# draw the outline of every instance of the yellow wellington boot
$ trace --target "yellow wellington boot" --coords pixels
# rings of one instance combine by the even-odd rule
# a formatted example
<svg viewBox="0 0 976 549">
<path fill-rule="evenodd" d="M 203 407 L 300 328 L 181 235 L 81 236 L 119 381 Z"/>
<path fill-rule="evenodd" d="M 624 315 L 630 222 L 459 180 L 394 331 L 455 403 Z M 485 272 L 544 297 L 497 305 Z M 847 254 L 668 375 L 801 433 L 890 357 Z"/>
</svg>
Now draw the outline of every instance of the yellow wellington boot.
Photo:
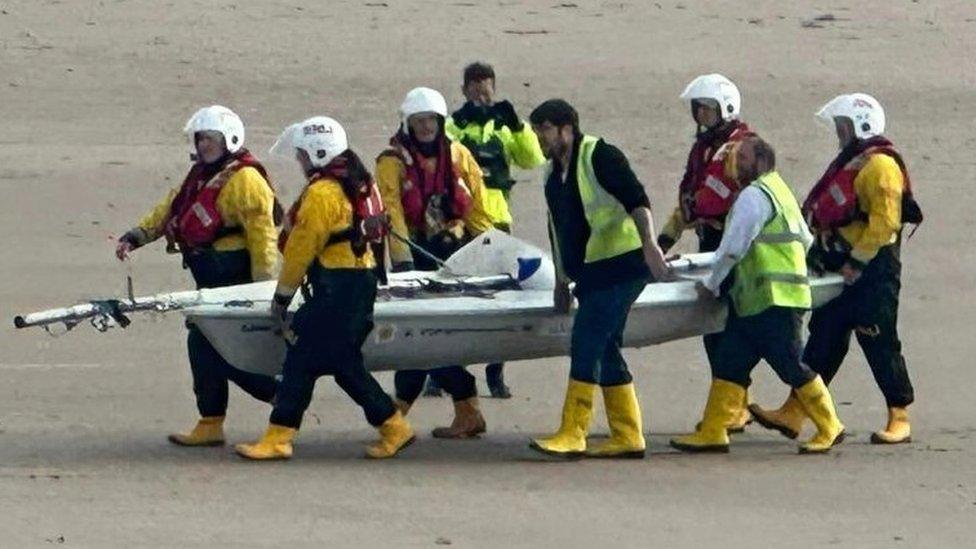
<svg viewBox="0 0 976 549">
<path fill-rule="evenodd" d="M 754 421 L 750 411 L 751 407 L 749 403 L 748 390 L 743 395 L 743 400 L 740 407 L 733 415 L 729 423 L 726 427 L 729 434 L 738 434 L 745 431 L 745 427 L 749 425 Z M 695 427 L 696 432 L 701 429 L 701 421 Z"/>
<path fill-rule="evenodd" d="M 715 453 L 727 453 L 729 449 L 729 439 L 727 427 L 740 408 L 746 391 L 744 387 L 728 381 L 719 379 L 713 379 L 700 426 L 695 433 L 674 438 L 669 442 L 672 447 L 685 452 L 700 453 L 708 452 Z"/>
<path fill-rule="evenodd" d="M 447 427 L 437 427 L 432 432 L 432 436 L 436 438 L 459 439 L 472 438 L 486 432 L 486 422 L 479 408 L 478 396 L 454 402 L 455 415 L 451 425 Z"/>
<path fill-rule="evenodd" d="M 870 440 L 872 444 L 894 444 L 911 442 L 911 429 L 907 409 L 903 407 L 892 407 L 888 409 L 889 415 L 888 423 L 886 427 L 883 431 L 872 433 Z"/>
<path fill-rule="evenodd" d="M 366 457 L 373 459 L 382 459 L 394 457 L 401 450 L 415 441 L 416 437 L 413 429 L 400 411 L 397 411 L 379 427 L 380 439 L 366 447 Z"/>
<path fill-rule="evenodd" d="M 633 382 L 623 385 L 602 388 L 610 432 L 610 436 L 608 440 L 596 443 L 586 450 L 586 456 L 596 458 L 628 458 L 639 459 L 644 457 L 646 445 L 642 430 L 642 417 Z"/>
<path fill-rule="evenodd" d="M 568 385 L 562 413 L 561 424 L 557 432 L 547 438 L 533 439 L 530 443 L 530 448 L 545 454 L 560 457 L 577 457 L 582 456 L 586 449 L 586 439 L 592 414 L 594 392 L 596 388 L 595 384 L 588 383 L 570 379 Z"/>
<path fill-rule="evenodd" d="M 766 410 L 755 404 L 749 405 L 749 410 L 754 420 L 765 428 L 778 431 L 784 436 L 790 439 L 796 439 L 802 430 L 806 415 L 800 402 L 796 397 L 795 392 L 791 391 L 788 397 L 779 409 L 773 410 Z"/>
<path fill-rule="evenodd" d="M 808 416 L 816 427 L 818 432 L 809 440 L 799 446 L 799 454 L 828 452 L 833 446 L 842 442 L 845 436 L 845 429 L 837 417 L 832 398 L 822 379 L 819 375 L 812 380 L 795 391 L 796 395 Z"/>
<path fill-rule="evenodd" d="M 222 425 L 226 416 L 212 416 L 210 417 L 201 417 L 196 425 L 189 434 L 177 433 L 168 435 L 168 440 L 172 443 L 181 446 L 195 447 L 198 446 L 224 446 L 225 440 Z"/>
<path fill-rule="evenodd" d="M 243 457 L 254 460 L 267 460 L 288 459 L 292 457 L 293 451 L 292 442 L 297 431 L 296 429 L 273 424 L 269 424 L 268 428 L 260 440 L 252 444 L 235 444 L 235 451 Z"/>
</svg>

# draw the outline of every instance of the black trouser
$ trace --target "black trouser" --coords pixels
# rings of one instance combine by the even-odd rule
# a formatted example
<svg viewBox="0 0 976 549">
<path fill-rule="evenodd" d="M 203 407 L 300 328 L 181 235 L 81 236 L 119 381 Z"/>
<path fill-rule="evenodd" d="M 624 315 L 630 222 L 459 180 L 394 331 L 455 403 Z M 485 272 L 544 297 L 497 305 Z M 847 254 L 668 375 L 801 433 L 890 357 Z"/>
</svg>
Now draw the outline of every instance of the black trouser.
<svg viewBox="0 0 976 549">
<path fill-rule="evenodd" d="M 423 390 L 424 383 L 429 375 L 436 384 L 449 393 L 454 401 L 461 401 L 477 396 L 475 377 L 460 366 L 449 366 L 428 370 L 402 370 L 395 373 L 394 380 L 396 391 L 396 396 L 399 400 L 409 403 L 413 403 Z"/>
<path fill-rule="evenodd" d="M 311 286 L 311 296 L 294 315 L 291 328 L 297 339 L 293 345 L 289 345 L 270 421 L 274 424 L 297 429 L 311 400 L 317 377 L 332 374 L 336 382 L 364 411 L 367 421 L 374 426 L 379 426 L 394 414 L 395 408 L 392 400 L 365 367 L 362 351 L 362 347 L 373 326 L 373 309 L 377 291 L 375 274 L 370 270 L 348 269 L 321 269 L 317 263 L 308 276 Z"/>
<path fill-rule="evenodd" d="M 720 244 L 723 235 L 723 231 L 707 225 L 701 225 L 696 228 L 696 233 L 699 239 L 699 253 L 713 252 L 717 250 Z M 714 365 L 716 360 L 715 354 L 715 350 L 718 344 L 720 334 L 707 334 L 702 337 L 703 343 L 709 363 L 712 367 L 712 376 L 715 377 Z"/>
<path fill-rule="evenodd" d="M 419 397 L 428 375 L 440 387 L 449 393 L 456 402 L 476 396 L 477 392 L 474 376 L 469 373 L 461 366 L 448 366 L 429 370 L 403 370 L 395 372 L 394 381 L 397 399 L 411 404 Z M 452 239 L 443 239 L 437 236 L 429 239 L 413 234 L 412 240 L 420 246 L 442 260 L 446 259 L 465 243 Z M 440 267 L 433 261 L 418 253 L 413 253 L 415 267 L 419 270 L 436 270 Z"/>
<path fill-rule="evenodd" d="M 834 378 L 848 351 L 851 333 L 855 333 L 876 381 L 884 396 L 889 407 L 906 407 L 914 401 L 914 395 L 897 331 L 897 319 L 901 276 L 900 242 L 882 248 L 864 270 L 855 284 L 845 287 L 841 295 L 814 311 L 809 324 L 809 337 L 802 359 L 828 383 Z"/>
<path fill-rule="evenodd" d="M 751 372 L 760 360 L 765 360 L 781 380 L 795 389 L 801 387 L 816 377 L 815 373 L 800 361 L 803 346 L 801 335 L 802 317 L 805 311 L 800 309 L 773 306 L 756 315 L 740 317 L 734 313 L 734 306 L 730 306 L 729 318 L 725 330 L 719 334 L 711 355 L 713 374 L 715 378 L 731 382 L 747 388 L 751 383 Z"/>
<path fill-rule="evenodd" d="M 246 372 L 230 365 L 214 348 L 197 327 L 188 324 L 187 346 L 198 410 L 202 417 L 225 416 L 228 402 L 228 381 L 232 381 L 253 397 L 265 402 L 270 402 L 275 394 L 276 382 L 273 377 Z M 208 249 L 186 254 L 184 258 L 186 266 L 190 269 L 198 288 L 209 288 L 251 283 L 250 258 L 246 250 L 223 252 Z"/>
</svg>

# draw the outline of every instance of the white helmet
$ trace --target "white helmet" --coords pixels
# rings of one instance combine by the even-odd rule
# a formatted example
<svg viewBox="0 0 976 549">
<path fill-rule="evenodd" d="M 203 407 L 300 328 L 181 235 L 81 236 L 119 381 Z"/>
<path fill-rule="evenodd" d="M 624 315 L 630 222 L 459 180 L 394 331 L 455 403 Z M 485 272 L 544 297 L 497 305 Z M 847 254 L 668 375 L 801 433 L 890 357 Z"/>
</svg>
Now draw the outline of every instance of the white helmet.
<svg viewBox="0 0 976 549">
<path fill-rule="evenodd" d="M 740 93 L 736 85 L 723 75 L 717 74 L 700 75 L 688 84 L 680 97 L 690 102 L 695 99 L 709 99 L 717 101 L 722 120 L 738 119 L 740 113 L 741 105 L 741 98 Z"/>
<path fill-rule="evenodd" d="M 296 149 L 304 150 L 308 155 L 312 165 L 316 167 L 323 167 L 329 164 L 334 158 L 347 150 L 348 146 L 347 134 L 339 122 L 331 118 L 323 116 L 317 116 L 289 126 L 280 135 L 269 152 L 274 155 L 293 158 Z"/>
<path fill-rule="evenodd" d="M 439 92 L 430 88 L 422 87 L 418 87 L 408 91 L 400 108 L 400 113 L 403 123 L 406 124 L 410 116 L 422 113 L 434 113 L 446 118 L 447 116 L 447 105 L 443 95 Z"/>
<path fill-rule="evenodd" d="M 195 134 L 202 131 L 213 131 L 220 132 L 224 137 L 227 150 L 231 153 L 235 153 L 243 147 L 245 134 L 243 122 L 237 114 L 225 107 L 218 105 L 208 106 L 195 112 L 185 125 L 184 131 L 195 151 Z"/>
<path fill-rule="evenodd" d="M 866 139 L 882 135 L 885 129 L 886 119 L 883 107 L 874 97 L 863 93 L 854 93 L 837 96 L 826 104 L 816 113 L 816 117 L 833 128 L 835 118 L 846 118 L 852 121 L 855 135 L 858 139 Z"/>
</svg>

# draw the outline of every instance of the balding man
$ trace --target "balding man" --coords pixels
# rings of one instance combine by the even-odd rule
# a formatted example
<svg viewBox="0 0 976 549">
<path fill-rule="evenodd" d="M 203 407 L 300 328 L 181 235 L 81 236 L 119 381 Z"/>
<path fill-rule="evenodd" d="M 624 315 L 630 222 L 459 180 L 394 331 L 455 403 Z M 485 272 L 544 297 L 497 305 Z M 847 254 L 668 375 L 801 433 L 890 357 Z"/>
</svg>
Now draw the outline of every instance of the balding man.
<svg viewBox="0 0 976 549">
<path fill-rule="evenodd" d="M 723 283 L 734 268 L 734 279 L 728 292 L 731 301 L 727 325 L 709 356 L 712 361 L 713 380 L 702 420 L 695 433 L 671 439 L 671 446 L 684 452 L 728 452 L 729 442 L 726 426 L 739 408 L 751 381 L 750 373 L 760 360 L 766 360 L 783 382 L 792 387 L 804 410 L 818 428 L 818 434 L 799 447 L 800 453 L 823 453 L 844 438 L 844 428 L 837 417 L 831 397 L 822 379 L 801 361 L 802 343 L 800 332 L 803 315 L 812 303 L 805 256 L 813 240 L 794 195 L 775 169 L 775 153 L 770 145 L 757 136 L 748 136 L 736 146 L 736 177 L 742 189 L 730 211 L 723 236 L 716 252 L 716 263 L 708 279 L 697 287 L 703 299 L 713 299 L 722 293 Z"/>
</svg>

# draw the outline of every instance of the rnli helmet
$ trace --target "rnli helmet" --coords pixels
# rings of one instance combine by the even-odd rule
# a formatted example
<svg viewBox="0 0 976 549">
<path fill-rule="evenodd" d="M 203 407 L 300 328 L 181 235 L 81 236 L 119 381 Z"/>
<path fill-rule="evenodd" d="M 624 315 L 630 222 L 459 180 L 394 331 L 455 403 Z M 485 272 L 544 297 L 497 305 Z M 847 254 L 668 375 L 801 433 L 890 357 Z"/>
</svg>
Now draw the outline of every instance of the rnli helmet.
<svg viewBox="0 0 976 549">
<path fill-rule="evenodd" d="M 706 99 L 712 100 L 716 102 L 723 121 L 739 118 L 741 107 L 741 97 L 737 86 L 725 76 L 716 73 L 698 76 L 688 84 L 680 97 L 687 101 Z"/>
<path fill-rule="evenodd" d="M 195 136 L 198 132 L 207 131 L 215 131 L 223 135 L 228 152 L 236 153 L 243 147 L 245 134 L 244 125 L 240 117 L 229 108 L 217 105 L 202 108 L 195 112 L 187 122 L 183 130 L 195 151 Z"/>
</svg>

